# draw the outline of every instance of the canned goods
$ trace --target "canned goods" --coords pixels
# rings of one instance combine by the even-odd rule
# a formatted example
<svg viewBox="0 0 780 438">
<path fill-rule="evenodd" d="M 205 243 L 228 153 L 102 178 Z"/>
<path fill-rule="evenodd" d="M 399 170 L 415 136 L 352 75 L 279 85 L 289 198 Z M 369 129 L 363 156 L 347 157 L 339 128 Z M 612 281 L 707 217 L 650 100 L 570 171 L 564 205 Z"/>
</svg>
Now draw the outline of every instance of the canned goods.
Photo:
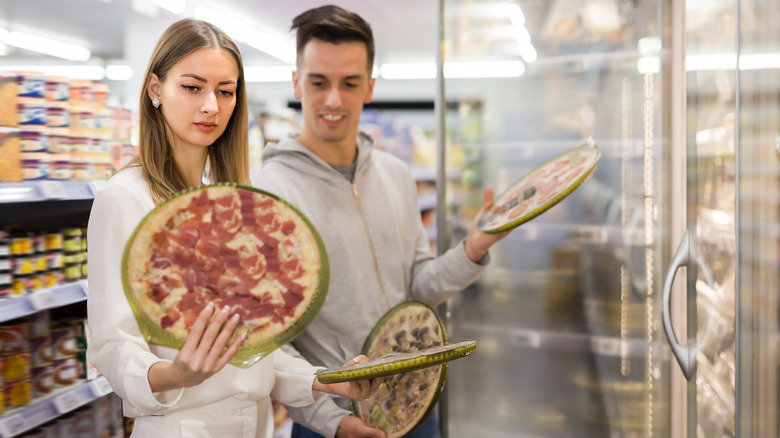
<svg viewBox="0 0 780 438">
<path fill-rule="evenodd" d="M 13 280 L 10 272 L 0 272 L 0 299 L 8 297 L 12 295 Z"/>
<path fill-rule="evenodd" d="M 44 286 L 48 288 L 54 287 L 59 284 L 65 283 L 65 279 L 64 268 L 60 268 L 58 269 L 52 269 L 48 271 L 45 275 Z"/>
<path fill-rule="evenodd" d="M 70 358 L 55 359 L 53 362 L 53 378 L 54 388 L 60 388 L 69 386 L 76 382 L 81 374 L 78 362 L 75 357 L 68 357 Z"/>
<path fill-rule="evenodd" d="M 25 294 L 28 290 L 32 288 L 31 280 L 31 275 L 23 275 L 19 276 L 14 276 L 12 279 L 11 296 L 20 296 Z"/>
<path fill-rule="evenodd" d="M 10 381 L 22 379 L 30 377 L 30 351 L 24 351 L 1 356 L 4 363 L 3 377 L 5 381 Z"/>
<path fill-rule="evenodd" d="M 35 272 L 35 268 L 36 264 L 34 261 L 35 260 L 33 256 L 28 256 L 17 256 L 11 259 L 12 267 L 12 272 L 15 277 L 29 275 Z"/>
<path fill-rule="evenodd" d="M 51 329 L 52 354 L 55 360 L 70 357 L 74 357 L 78 350 L 78 348 L 75 331 L 72 325 L 56 327 Z"/>
<path fill-rule="evenodd" d="M 60 156 L 54 158 L 50 165 L 50 179 L 53 180 L 63 181 L 67 181 L 72 179 L 72 170 L 70 161 L 64 157 Z"/>
<path fill-rule="evenodd" d="M 9 408 L 21 406 L 28 404 L 31 400 L 30 377 L 27 378 L 13 381 L 6 381 L 4 384 L 5 402 L 5 406 Z"/>
<path fill-rule="evenodd" d="M 52 231 L 44 234 L 44 238 L 45 246 L 46 251 L 58 251 L 63 249 L 63 233 L 60 231 Z"/>
<path fill-rule="evenodd" d="M 25 322 L 15 322 L 0 326 L 0 339 L 2 339 L 2 350 L 0 350 L 0 354 L 5 355 L 25 351 L 29 351 L 29 323 Z"/>
<path fill-rule="evenodd" d="M 54 388 L 54 369 L 52 364 L 33 368 L 31 374 L 31 383 L 32 397 L 37 398 L 45 396 L 51 393 Z"/>
<path fill-rule="evenodd" d="M 28 324 L 29 325 L 28 330 L 30 338 L 37 338 L 51 335 L 51 313 L 47 308 L 40 311 L 35 313 L 27 318 Z"/>
<path fill-rule="evenodd" d="M 63 245 L 64 252 L 69 255 L 77 253 L 81 251 L 82 229 L 80 228 L 65 228 L 63 231 L 64 240 Z"/>
<path fill-rule="evenodd" d="M 39 337 L 34 337 L 30 339 L 32 356 L 31 359 L 31 366 L 34 368 L 52 364 L 53 358 L 53 350 L 51 336 L 41 336 Z"/>
<path fill-rule="evenodd" d="M 94 96 L 92 90 L 92 83 L 89 81 L 83 81 L 73 80 L 69 85 L 69 100 L 73 102 L 88 103 L 94 103 Z"/>
<path fill-rule="evenodd" d="M 33 233 L 27 232 L 19 232 L 11 235 L 10 255 L 14 256 L 27 255 L 33 254 L 34 250 L 33 239 L 34 236 Z"/>
</svg>

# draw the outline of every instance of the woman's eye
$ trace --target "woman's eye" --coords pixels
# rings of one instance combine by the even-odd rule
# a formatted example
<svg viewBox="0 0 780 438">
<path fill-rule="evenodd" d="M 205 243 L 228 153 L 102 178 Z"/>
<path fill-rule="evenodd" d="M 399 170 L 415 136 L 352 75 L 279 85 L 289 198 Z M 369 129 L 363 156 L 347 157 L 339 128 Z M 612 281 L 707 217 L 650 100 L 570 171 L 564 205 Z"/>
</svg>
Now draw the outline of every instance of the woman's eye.
<svg viewBox="0 0 780 438">
<path fill-rule="evenodd" d="M 196 91 L 200 88 L 196 86 L 182 84 L 181 86 L 186 90 L 192 92 Z"/>
<path fill-rule="evenodd" d="M 227 97 L 231 97 L 235 95 L 235 92 L 227 90 L 223 90 L 219 91 L 220 94 Z"/>
</svg>

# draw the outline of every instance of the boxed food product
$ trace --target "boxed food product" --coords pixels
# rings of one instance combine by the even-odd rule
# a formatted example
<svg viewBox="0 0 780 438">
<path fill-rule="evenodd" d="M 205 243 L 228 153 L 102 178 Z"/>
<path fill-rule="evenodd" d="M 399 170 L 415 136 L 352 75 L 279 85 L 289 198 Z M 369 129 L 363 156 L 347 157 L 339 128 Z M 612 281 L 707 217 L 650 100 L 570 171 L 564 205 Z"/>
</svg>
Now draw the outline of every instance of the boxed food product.
<svg viewBox="0 0 780 438">
<path fill-rule="evenodd" d="M 20 135 L 18 129 L 14 128 L 6 128 L 0 127 L 0 182 L 14 182 L 21 181 L 22 177 L 21 164 L 21 152 Z M 0 88 L 0 123 L 2 123 L 2 108 L 3 102 L 2 91 Z"/>
<path fill-rule="evenodd" d="M 0 126 L 13 127 L 18 126 L 17 104 L 19 89 L 16 79 L 18 75 L 8 72 L 0 72 Z"/>
</svg>

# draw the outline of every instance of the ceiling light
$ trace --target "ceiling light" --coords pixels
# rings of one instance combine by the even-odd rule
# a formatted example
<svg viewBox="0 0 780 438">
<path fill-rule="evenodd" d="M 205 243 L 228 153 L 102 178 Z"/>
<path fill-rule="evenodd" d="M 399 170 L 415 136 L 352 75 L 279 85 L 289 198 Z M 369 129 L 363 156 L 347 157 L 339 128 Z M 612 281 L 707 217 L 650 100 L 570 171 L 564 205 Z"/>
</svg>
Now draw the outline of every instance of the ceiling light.
<svg viewBox="0 0 780 438">
<path fill-rule="evenodd" d="M 379 69 L 379 74 L 382 79 L 391 80 L 428 79 L 435 79 L 437 74 L 437 67 L 435 62 L 408 62 L 406 63 L 384 63 Z"/>
<path fill-rule="evenodd" d="M 131 79 L 133 75 L 133 71 L 131 67 L 127 65 L 119 64 L 108 64 L 105 69 L 105 73 L 106 79 L 114 81 L 127 81 Z"/>
<path fill-rule="evenodd" d="M 90 58 L 91 54 L 87 48 L 73 44 L 63 42 L 55 39 L 42 37 L 16 31 L 8 31 L 0 27 L 0 43 L 40 53 L 73 61 L 86 61 Z"/>
<path fill-rule="evenodd" d="M 176 15 L 180 15 L 185 11 L 186 7 L 186 0 L 153 0 L 155 5 L 172 13 Z"/>
<path fill-rule="evenodd" d="M 502 78 L 519 77 L 523 75 L 525 71 L 525 64 L 521 61 L 486 61 L 482 62 L 446 62 L 443 69 L 445 78 Z"/>
<path fill-rule="evenodd" d="M 245 82 L 292 82 L 292 73 L 295 68 L 291 65 L 283 65 L 281 66 L 245 66 L 244 68 Z"/>
<path fill-rule="evenodd" d="M 231 17 L 212 9 L 204 6 L 198 6 L 195 11 L 195 18 L 210 22 L 224 30 L 232 38 L 236 41 L 242 42 L 273 57 L 283 61 L 289 64 L 294 64 L 296 59 L 296 54 L 295 45 L 291 39 L 260 30 L 258 27 L 248 25 L 233 17 Z"/>
</svg>

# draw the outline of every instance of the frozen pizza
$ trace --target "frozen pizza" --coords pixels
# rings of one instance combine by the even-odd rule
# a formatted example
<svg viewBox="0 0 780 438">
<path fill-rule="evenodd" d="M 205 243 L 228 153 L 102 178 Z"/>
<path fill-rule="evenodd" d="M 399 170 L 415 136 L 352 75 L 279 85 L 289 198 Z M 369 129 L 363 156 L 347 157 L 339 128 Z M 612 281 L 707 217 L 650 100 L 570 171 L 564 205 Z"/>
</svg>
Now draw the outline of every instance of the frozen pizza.
<svg viewBox="0 0 780 438">
<path fill-rule="evenodd" d="M 319 236 L 309 221 L 296 209 L 279 198 L 251 187 L 227 184 L 217 184 L 188 190 L 173 196 L 159 205 L 142 220 L 127 243 L 123 261 L 123 278 L 126 294 L 144 335 L 149 342 L 176 348 L 182 345 L 199 313 L 208 303 L 214 303 L 217 309 L 227 306 L 242 318 L 238 330 L 247 331 L 247 337 L 232 363 L 248 365 L 300 333 L 319 311 L 327 291 L 328 279 L 327 256 Z"/>
<path fill-rule="evenodd" d="M 384 430 L 388 438 L 401 437 L 416 428 L 430 413 L 438 400 L 446 378 L 447 363 L 443 363 L 412 371 L 386 376 L 383 382 L 368 399 L 352 403 L 353 411 L 370 426 Z M 395 353 L 411 353 L 426 349 L 445 345 L 447 340 L 443 324 L 433 309 L 423 303 L 415 301 L 406 301 L 396 306 L 386 313 L 373 329 L 366 341 L 363 350 L 370 360 L 376 360 L 380 357 Z"/>
<path fill-rule="evenodd" d="M 509 230 L 536 217 L 559 202 L 571 193 L 592 174 L 600 158 L 600 151 L 590 139 L 585 144 L 567 151 L 544 163 L 516 182 L 496 199 L 494 203 L 478 221 L 478 228 L 487 233 L 497 233 Z"/>
</svg>

